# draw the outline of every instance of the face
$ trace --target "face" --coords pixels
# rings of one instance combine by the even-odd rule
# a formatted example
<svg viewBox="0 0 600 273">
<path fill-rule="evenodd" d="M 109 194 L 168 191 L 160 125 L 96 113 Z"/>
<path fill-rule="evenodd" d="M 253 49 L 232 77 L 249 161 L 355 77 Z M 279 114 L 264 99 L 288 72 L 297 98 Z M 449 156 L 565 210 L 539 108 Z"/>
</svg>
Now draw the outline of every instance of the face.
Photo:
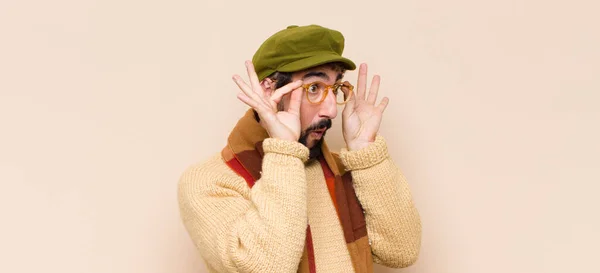
<svg viewBox="0 0 600 273">
<path fill-rule="evenodd" d="M 331 126 L 331 122 L 337 115 L 338 111 L 338 107 L 335 96 L 333 92 L 328 92 L 327 96 L 321 104 L 314 104 L 309 102 L 306 96 L 306 92 L 303 91 L 300 109 L 300 119 L 302 132 L 299 141 L 310 149 L 312 154 L 319 148 L 326 132 Z M 308 69 L 305 71 L 294 73 L 291 81 L 302 80 L 304 84 L 309 84 L 316 81 L 320 81 L 329 85 L 332 85 L 340 80 L 344 76 L 341 72 L 328 65 Z M 289 93 L 282 99 L 285 110 L 288 107 L 290 98 Z"/>
</svg>

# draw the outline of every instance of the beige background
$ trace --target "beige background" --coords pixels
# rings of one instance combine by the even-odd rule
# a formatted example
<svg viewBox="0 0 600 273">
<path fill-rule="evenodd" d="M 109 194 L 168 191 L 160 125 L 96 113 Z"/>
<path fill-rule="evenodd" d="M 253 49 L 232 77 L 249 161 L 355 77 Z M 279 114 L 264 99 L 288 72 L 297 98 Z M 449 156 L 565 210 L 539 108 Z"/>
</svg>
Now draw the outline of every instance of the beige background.
<svg viewBox="0 0 600 273">
<path fill-rule="evenodd" d="M 598 261 L 600 238 L 600 144 L 600 25 L 598 1 L 474 1 L 259 1 L 202 1 L 80 0 L 28 1 L 4 0 L 0 2 L 0 272 L 127 273 L 206 272 L 179 220 L 175 195 L 177 179 L 185 167 L 220 150 L 233 124 L 244 113 L 245 106 L 235 98 L 236 88 L 229 76 L 244 72 L 243 63 L 270 34 L 291 24 L 320 24 L 343 31 L 347 38 L 346 57 L 370 64 L 370 72 L 382 75 L 381 93 L 391 99 L 380 132 L 390 140 L 390 153 L 407 175 L 424 224 L 422 253 L 416 265 L 400 271 L 377 267 L 377 272 L 446 273 L 493 273 L 600 272 Z M 341 147 L 339 119 L 327 138 L 335 149 Z M 346 77 L 355 83 L 355 71 Z"/>
</svg>

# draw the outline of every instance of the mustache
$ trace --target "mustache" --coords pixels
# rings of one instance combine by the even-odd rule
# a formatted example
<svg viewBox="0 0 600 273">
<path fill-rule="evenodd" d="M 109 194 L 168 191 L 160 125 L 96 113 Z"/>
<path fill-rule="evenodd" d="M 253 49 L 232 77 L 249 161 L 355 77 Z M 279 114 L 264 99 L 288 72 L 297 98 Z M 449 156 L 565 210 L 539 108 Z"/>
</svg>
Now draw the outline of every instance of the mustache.
<svg viewBox="0 0 600 273">
<path fill-rule="evenodd" d="M 300 137 L 299 140 L 300 143 L 306 146 L 307 144 L 307 139 L 309 135 L 310 132 L 319 129 L 327 129 L 331 128 L 332 124 L 332 120 L 330 119 L 323 119 L 318 122 L 308 127 Z M 321 144 L 324 140 L 322 137 L 310 150 L 309 158 L 315 158 L 320 155 L 321 151 Z M 324 131 L 323 136 L 326 135 Z"/>
<path fill-rule="evenodd" d="M 331 119 L 323 119 L 318 122 L 310 126 L 306 129 L 306 133 L 307 133 L 314 130 L 321 129 L 330 129 L 332 125 L 332 123 Z"/>
</svg>

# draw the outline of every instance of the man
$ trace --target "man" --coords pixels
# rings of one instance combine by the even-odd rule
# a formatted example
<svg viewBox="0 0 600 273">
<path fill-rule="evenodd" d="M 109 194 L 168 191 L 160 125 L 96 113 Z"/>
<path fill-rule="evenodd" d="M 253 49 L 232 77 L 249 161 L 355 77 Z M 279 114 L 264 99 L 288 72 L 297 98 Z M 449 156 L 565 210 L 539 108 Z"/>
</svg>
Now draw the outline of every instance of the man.
<svg viewBox="0 0 600 273">
<path fill-rule="evenodd" d="M 251 107 L 232 131 L 225 148 L 206 162 L 192 166 L 181 177 L 178 194 L 182 220 L 210 272 L 373 272 L 373 261 L 389 267 L 407 267 L 416 261 L 420 250 L 421 223 L 405 178 L 389 156 L 385 140 L 378 132 L 383 113 L 388 103 L 387 98 L 376 104 L 380 78 L 375 76 L 367 93 L 367 65 L 361 65 L 356 90 L 349 82 L 341 82 L 345 71 L 357 68 L 352 61 L 342 56 L 345 38 L 338 31 L 315 25 L 289 27 L 276 33 L 263 43 L 250 62 L 246 62 L 249 84 L 236 75 L 232 78 L 239 88 L 238 99 Z M 325 133 L 338 113 L 338 105 L 343 105 L 342 118 L 343 136 L 346 146 L 339 155 L 330 152 L 324 141 Z"/>
</svg>

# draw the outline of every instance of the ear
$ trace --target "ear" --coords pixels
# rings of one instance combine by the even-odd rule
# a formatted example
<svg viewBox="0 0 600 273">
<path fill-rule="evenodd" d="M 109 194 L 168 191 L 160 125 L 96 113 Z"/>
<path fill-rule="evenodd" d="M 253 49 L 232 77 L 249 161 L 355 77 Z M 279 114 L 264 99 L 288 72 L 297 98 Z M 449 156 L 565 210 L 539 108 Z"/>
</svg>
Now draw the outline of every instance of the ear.
<svg viewBox="0 0 600 273">
<path fill-rule="evenodd" d="M 268 78 L 265 78 L 260 84 L 262 88 L 265 93 L 265 95 L 270 97 L 275 91 L 275 83 L 272 79 Z"/>
</svg>

